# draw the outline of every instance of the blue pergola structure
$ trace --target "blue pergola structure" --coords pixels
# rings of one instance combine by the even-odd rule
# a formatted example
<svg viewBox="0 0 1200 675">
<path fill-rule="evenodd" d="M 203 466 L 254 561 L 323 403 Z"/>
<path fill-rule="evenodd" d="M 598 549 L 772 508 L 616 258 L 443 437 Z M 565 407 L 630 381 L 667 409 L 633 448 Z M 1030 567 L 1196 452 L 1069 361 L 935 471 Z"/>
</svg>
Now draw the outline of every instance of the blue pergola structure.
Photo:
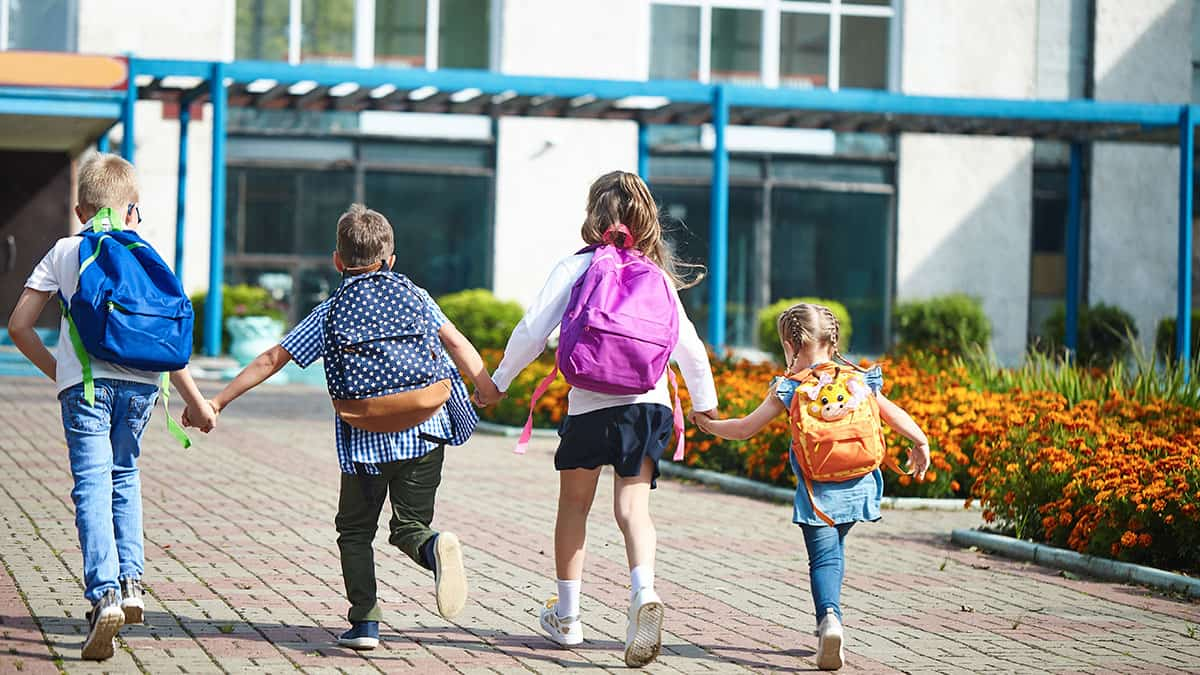
<svg viewBox="0 0 1200 675">
<path fill-rule="evenodd" d="M 129 58 L 129 83 L 120 119 L 128 130 L 134 128 L 134 102 L 138 97 L 180 102 L 180 168 L 177 242 L 183 242 L 188 104 L 207 99 L 213 103 L 210 278 L 204 328 L 205 353 L 216 354 L 220 346 L 225 216 L 225 147 L 227 106 L 321 110 L 382 110 L 484 115 L 632 120 L 638 122 L 638 171 L 647 176 L 650 124 L 713 125 L 710 267 L 708 340 L 718 349 L 725 345 L 729 172 L 726 132 L 730 124 L 893 134 L 904 132 L 1020 137 L 1063 141 L 1070 144 L 1069 200 L 1067 234 L 1067 347 L 1076 347 L 1081 280 L 1081 217 L 1083 144 L 1100 141 L 1177 144 L 1181 151 L 1180 176 L 1176 353 L 1185 364 L 1190 360 L 1193 167 L 1195 107 L 1187 105 L 933 97 L 861 90 L 777 89 L 681 81 L 627 81 L 506 75 L 487 71 L 368 68 L 238 61 L 232 63 Z M 122 153 L 132 160 L 132 132 L 123 134 Z M 176 269 L 182 265 L 182 247 L 177 243 Z"/>
</svg>

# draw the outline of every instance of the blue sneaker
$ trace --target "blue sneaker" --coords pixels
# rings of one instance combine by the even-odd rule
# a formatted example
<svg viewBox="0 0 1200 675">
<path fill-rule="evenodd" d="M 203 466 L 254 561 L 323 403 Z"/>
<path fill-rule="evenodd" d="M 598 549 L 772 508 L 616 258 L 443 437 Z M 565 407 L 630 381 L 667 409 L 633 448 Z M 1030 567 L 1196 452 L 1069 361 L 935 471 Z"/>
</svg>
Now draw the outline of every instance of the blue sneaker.
<svg viewBox="0 0 1200 675">
<path fill-rule="evenodd" d="M 361 621 L 353 623 L 351 629 L 343 633 L 338 639 L 338 645 L 357 650 L 373 650 L 379 645 L 379 630 L 377 621 Z"/>
</svg>

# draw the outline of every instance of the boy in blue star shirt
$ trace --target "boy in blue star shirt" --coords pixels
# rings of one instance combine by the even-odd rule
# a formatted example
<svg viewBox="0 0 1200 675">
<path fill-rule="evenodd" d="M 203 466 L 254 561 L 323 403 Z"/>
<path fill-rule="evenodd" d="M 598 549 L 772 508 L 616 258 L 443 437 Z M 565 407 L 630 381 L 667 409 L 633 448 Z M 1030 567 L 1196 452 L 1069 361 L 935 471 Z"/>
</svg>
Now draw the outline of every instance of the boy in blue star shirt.
<svg viewBox="0 0 1200 675">
<path fill-rule="evenodd" d="M 339 644 L 356 649 L 374 649 L 378 644 L 378 624 L 382 614 L 378 604 L 372 544 L 385 495 L 390 497 L 392 512 L 389 542 L 434 574 L 438 612 L 447 619 L 457 615 L 466 603 L 467 587 L 460 542 L 452 532 L 436 532 L 430 528 L 446 443 L 461 444 L 470 434 L 477 420 L 461 377 L 451 376 L 451 398 L 432 418 L 405 432 L 381 433 L 362 430 L 337 417 L 335 435 L 341 475 L 339 506 L 335 522 L 345 587 L 350 606 L 348 619 L 352 627 L 339 637 Z M 218 415 L 231 401 L 270 377 L 292 360 L 304 368 L 323 356 L 326 349 L 324 328 L 332 300 L 325 300 L 276 345 L 255 359 L 209 403 Z M 389 268 L 395 259 L 392 226 L 382 214 L 355 203 L 338 221 L 334 265 L 347 277 L 377 271 L 387 259 Z M 483 400 L 495 400 L 500 397 L 477 350 L 448 320 L 425 290 L 417 288 L 436 324 L 437 333 L 458 371 L 470 376 Z"/>
</svg>

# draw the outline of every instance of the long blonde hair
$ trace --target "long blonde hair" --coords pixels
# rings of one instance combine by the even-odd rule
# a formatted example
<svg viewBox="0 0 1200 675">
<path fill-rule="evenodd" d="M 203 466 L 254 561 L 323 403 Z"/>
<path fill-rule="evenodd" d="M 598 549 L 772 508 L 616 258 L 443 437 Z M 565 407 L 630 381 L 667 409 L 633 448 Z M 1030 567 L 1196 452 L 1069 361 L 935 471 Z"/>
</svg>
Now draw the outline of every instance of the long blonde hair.
<svg viewBox="0 0 1200 675">
<path fill-rule="evenodd" d="M 805 346 L 814 344 L 820 347 L 830 348 L 833 359 L 860 371 L 867 372 L 862 368 L 848 360 L 840 353 L 840 323 L 832 310 L 823 305 L 808 303 L 798 303 L 783 311 L 777 319 L 777 329 L 781 341 L 791 346 L 794 355 L 799 353 Z M 795 365 L 789 362 L 789 370 Z"/>
<path fill-rule="evenodd" d="M 606 174 L 594 181 L 589 190 L 586 216 L 581 229 L 582 239 L 590 245 L 603 243 L 606 233 L 616 225 L 624 225 L 629 231 L 633 241 L 628 244 L 649 258 L 665 272 L 677 289 L 690 288 L 703 279 L 703 266 L 679 261 L 664 236 L 657 206 L 647 186 L 637 174 L 618 170 Z"/>
</svg>

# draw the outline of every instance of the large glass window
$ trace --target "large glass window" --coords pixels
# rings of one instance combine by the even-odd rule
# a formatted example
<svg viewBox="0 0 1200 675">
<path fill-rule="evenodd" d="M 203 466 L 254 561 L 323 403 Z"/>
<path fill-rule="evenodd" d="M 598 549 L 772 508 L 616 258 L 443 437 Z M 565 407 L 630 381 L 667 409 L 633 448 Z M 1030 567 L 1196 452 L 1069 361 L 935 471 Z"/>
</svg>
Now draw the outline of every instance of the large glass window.
<svg viewBox="0 0 1200 675">
<path fill-rule="evenodd" d="M 1033 175 L 1032 243 L 1030 290 L 1029 333 L 1032 338 L 1042 334 L 1042 324 L 1057 308 L 1065 302 L 1067 273 L 1066 266 L 1066 240 L 1068 197 L 1068 168 L 1059 166 L 1035 165 Z"/>
<path fill-rule="evenodd" d="M 759 309 L 779 299 L 812 296 L 836 300 L 846 305 L 853 322 L 852 349 L 859 353 L 879 353 L 885 349 L 892 269 L 890 258 L 894 204 L 894 171 L 890 162 L 833 162 L 791 157 L 741 156 L 731 163 L 726 329 L 728 344 L 741 347 L 756 347 L 756 320 Z M 686 154 L 651 158 L 651 188 L 667 223 L 668 235 L 683 260 L 707 263 L 710 243 L 710 174 L 706 157 Z M 702 337 L 708 335 L 708 280 L 680 295 Z"/>
<path fill-rule="evenodd" d="M 235 58 L 244 59 L 347 63 L 368 67 L 374 64 L 429 68 L 463 68 L 488 69 L 491 57 L 492 0 L 301 0 L 294 15 L 291 0 L 237 0 L 236 17 Z M 374 16 L 374 25 L 356 25 L 357 19 Z"/>
<path fill-rule="evenodd" d="M 339 280 L 329 257 L 336 246 L 336 219 L 358 198 L 390 219 L 395 231 L 397 269 L 436 295 L 468 288 L 491 286 L 493 173 L 488 145 L 429 144 L 350 139 L 267 139 L 234 135 L 230 140 L 227 196 L 226 271 L 228 283 L 249 283 L 267 288 L 286 306 L 290 322 L 298 321 L 335 289 Z"/>
<path fill-rule="evenodd" d="M 7 5 L 8 17 L 8 34 L 0 37 L 0 42 L 6 49 L 21 49 L 45 51 L 74 51 L 76 47 L 77 0 L 10 0 L 0 4 L 0 11 Z"/>
<path fill-rule="evenodd" d="M 651 4 L 650 77 L 655 78 L 694 79 L 774 86 L 887 89 L 892 48 L 890 35 L 896 16 L 891 0 L 854 0 L 783 3 L 760 0 L 675 0 Z"/>
</svg>

